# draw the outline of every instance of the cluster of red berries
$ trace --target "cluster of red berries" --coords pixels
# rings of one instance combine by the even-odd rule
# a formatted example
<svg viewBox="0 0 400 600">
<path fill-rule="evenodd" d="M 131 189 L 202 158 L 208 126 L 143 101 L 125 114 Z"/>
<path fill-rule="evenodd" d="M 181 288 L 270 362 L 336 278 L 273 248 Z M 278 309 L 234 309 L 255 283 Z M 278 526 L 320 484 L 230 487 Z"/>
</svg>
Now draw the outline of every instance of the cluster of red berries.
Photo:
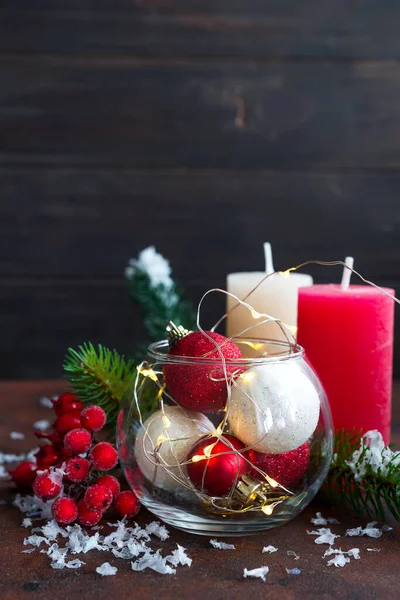
<svg viewBox="0 0 400 600">
<path fill-rule="evenodd" d="M 66 525 L 76 521 L 83 526 L 93 526 L 99 522 L 104 512 L 112 505 L 119 517 L 132 517 L 138 512 L 140 504 L 132 491 L 120 491 L 120 484 L 117 478 L 109 474 L 96 476 L 93 471 L 110 471 L 117 465 L 118 457 L 115 446 L 106 441 L 94 442 L 93 434 L 101 430 L 106 424 L 106 412 L 99 406 L 93 405 L 85 407 L 75 394 L 65 393 L 52 402 L 56 417 L 51 435 L 36 431 L 37 438 L 47 438 L 48 443 L 40 447 L 35 456 L 36 462 L 22 461 L 11 474 L 19 488 L 32 488 L 35 495 L 45 502 L 56 499 L 52 505 L 52 515 L 58 523 Z"/>
</svg>

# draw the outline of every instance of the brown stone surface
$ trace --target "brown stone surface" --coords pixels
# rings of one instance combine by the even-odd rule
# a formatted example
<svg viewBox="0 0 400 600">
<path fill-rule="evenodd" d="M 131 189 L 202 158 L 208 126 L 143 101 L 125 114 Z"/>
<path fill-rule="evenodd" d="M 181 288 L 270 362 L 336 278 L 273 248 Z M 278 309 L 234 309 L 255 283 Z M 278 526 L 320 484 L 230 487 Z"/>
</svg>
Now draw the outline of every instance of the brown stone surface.
<svg viewBox="0 0 400 600">
<path fill-rule="evenodd" d="M 367 523 L 349 514 L 339 514 L 317 500 L 299 517 L 289 524 L 262 534 L 228 540 L 236 545 L 235 551 L 220 551 L 212 548 L 207 537 L 193 536 L 172 529 L 169 541 L 154 544 L 154 548 L 162 548 L 163 554 L 173 549 L 178 543 L 186 547 L 193 561 L 192 567 L 179 567 L 175 575 L 160 575 L 148 570 L 140 573 L 132 572 L 129 561 L 120 560 L 105 552 L 92 551 L 80 558 L 87 564 L 78 570 L 52 570 L 47 556 L 38 552 L 23 554 L 23 540 L 28 531 L 20 527 L 21 513 L 11 505 L 14 491 L 8 482 L 2 486 L 1 498 L 7 502 L 0 510 L 0 600 L 13 600 L 29 598 L 44 600 L 67 598 L 79 600 L 111 598 L 146 600 L 209 600 L 224 600 L 249 597 L 285 600 L 338 598 L 343 599 L 396 599 L 400 597 L 400 524 L 392 523 L 394 530 L 386 533 L 380 539 L 344 537 L 345 529 Z M 61 382 L 38 382 L 0 383 L 0 395 L 4 406 L 0 430 L 0 450 L 10 452 L 18 452 L 36 445 L 31 425 L 35 420 L 47 417 L 51 413 L 37 404 L 39 396 L 64 389 Z M 315 545 L 313 536 L 305 534 L 311 527 L 310 518 L 319 509 L 327 516 L 336 516 L 342 524 L 331 527 L 342 536 L 335 545 L 345 550 L 355 547 L 361 548 L 361 561 L 352 561 L 343 568 L 327 567 L 322 555 L 327 547 Z M 393 440 L 400 444 L 400 385 L 395 385 Z M 266 584 L 257 579 L 242 579 L 243 569 L 259 567 L 267 564 L 270 568 Z M 119 568 L 117 576 L 101 578 L 94 570 L 106 560 Z M 12 430 L 26 433 L 25 441 L 12 441 L 8 435 Z M 273 555 L 261 554 L 263 545 L 276 545 L 280 550 Z M 143 509 L 137 519 L 142 524 L 154 519 Z M 299 576 L 287 574 L 285 567 L 302 569 Z M 301 558 L 297 561 L 287 555 L 287 550 L 294 550 Z M 366 548 L 379 548 L 381 552 L 368 552 Z"/>
</svg>

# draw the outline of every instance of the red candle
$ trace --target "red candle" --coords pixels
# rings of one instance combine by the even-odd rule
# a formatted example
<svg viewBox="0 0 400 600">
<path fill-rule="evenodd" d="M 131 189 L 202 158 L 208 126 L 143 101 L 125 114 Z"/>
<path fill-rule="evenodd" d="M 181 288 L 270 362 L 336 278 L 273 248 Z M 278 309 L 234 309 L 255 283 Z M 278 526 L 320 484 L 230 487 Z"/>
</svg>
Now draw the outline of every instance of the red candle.
<svg viewBox="0 0 400 600">
<path fill-rule="evenodd" d="M 341 285 L 317 285 L 299 289 L 298 322 L 298 343 L 304 347 L 308 358 L 323 384 L 331 407 L 335 429 L 358 430 L 368 431 L 374 428 L 380 431 L 387 445 L 390 441 L 393 343 L 394 315 L 394 301 L 376 288 L 366 285 L 348 285 L 349 277 L 343 277 L 348 281 Z M 387 292 L 394 295 L 394 290 L 385 288 Z"/>
</svg>

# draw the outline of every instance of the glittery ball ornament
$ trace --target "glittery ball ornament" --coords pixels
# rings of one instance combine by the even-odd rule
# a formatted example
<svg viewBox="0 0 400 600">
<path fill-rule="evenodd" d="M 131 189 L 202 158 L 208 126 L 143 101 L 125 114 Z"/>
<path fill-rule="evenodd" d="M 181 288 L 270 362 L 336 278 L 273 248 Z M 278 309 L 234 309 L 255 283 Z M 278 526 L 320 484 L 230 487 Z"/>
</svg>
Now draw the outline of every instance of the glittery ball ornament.
<svg viewBox="0 0 400 600">
<path fill-rule="evenodd" d="M 213 362 L 213 364 L 186 363 L 178 364 L 168 363 L 164 365 L 163 372 L 168 391 L 176 402 L 183 407 L 204 412 L 216 412 L 225 407 L 227 399 L 227 386 L 224 374 L 220 353 L 227 359 L 233 360 L 242 358 L 242 354 L 238 346 L 223 335 L 211 331 L 206 331 L 211 340 L 199 331 L 189 332 L 170 347 L 168 354 L 172 356 L 198 358 Z M 236 373 L 240 373 L 240 367 L 226 363 L 226 369 L 228 378 Z M 220 348 L 220 352 L 217 348 L 216 343 Z"/>
<path fill-rule="evenodd" d="M 180 482 L 187 477 L 184 464 L 187 455 L 193 444 L 206 434 L 212 433 L 216 429 L 211 422 L 205 415 L 176 406 L 172 407 L 167 406 L 162 410 L 157 411 L 145 421 L 136 438 L 134 452 L 137 464 L 144 477 L 156 486 L 168 491 L 177 493 L 186 491 Z"/>
<path fill-rule="evenodd" d="M 298 448 L 289 452 L 281 454 L 265 454 L 250 450 L 249 454 L 252 464 L 280 484 L 290 489 L 294 487 L 300 480 L 309 467 L 310 459 L 310 448 L 307 441 Z M 264 477 L 256 469 L 252 469 L 252 475 L 258 478 Z"/>
<path fill-rule="evenodd" d="M 190 479 L 197 489 L 211 496 L 224 496 L 230 492 L 236 485 L 240 477 L 250 471 L 251 466 L 248 461 L 249 457 L 242 443 L 234 437 L 230 435 L 224 435 L 222 440 L 216 437 L 202 439 L 191 451 L 187 458 L 187 472 Z"/>
<path fill-rule="evenodd" d="M 233 383 L 228 418 L 232 433 L 247 446 L 254 450 L 268 454 L 281 454 L 296 449 L 309 439 L 316 429 L 320 412 L 320 402 L 317 389 L 296 361 L 282 361 L 256 366 L 241 374 Z"/>
</svg>

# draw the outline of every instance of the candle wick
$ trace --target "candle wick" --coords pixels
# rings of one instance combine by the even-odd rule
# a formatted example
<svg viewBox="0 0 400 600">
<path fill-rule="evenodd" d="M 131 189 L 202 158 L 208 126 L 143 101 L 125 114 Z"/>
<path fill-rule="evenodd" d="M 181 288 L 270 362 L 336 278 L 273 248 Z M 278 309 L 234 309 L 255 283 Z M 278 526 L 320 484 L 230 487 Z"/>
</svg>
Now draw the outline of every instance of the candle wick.
<svg viewBox="0 0 400 600">
<path fill-rule="evenodd" d="M 350 282 L 352 271 L 354 264 L 354 258 L 352 257 L 346 257 L 345 260 L 345 265 L 343 269 L 343 272 L 341 284 L 341 288 L 344 290 L 348 289 Z"/>
<path fill-rule="evenodd" d="M 265 272 L 269 275 L 273 274 L 275 270 L 274 271 L 272 252 L 272 247 L 270 243 L 266 242 L 264 244 L 265 266 Z"/>
</svg>

